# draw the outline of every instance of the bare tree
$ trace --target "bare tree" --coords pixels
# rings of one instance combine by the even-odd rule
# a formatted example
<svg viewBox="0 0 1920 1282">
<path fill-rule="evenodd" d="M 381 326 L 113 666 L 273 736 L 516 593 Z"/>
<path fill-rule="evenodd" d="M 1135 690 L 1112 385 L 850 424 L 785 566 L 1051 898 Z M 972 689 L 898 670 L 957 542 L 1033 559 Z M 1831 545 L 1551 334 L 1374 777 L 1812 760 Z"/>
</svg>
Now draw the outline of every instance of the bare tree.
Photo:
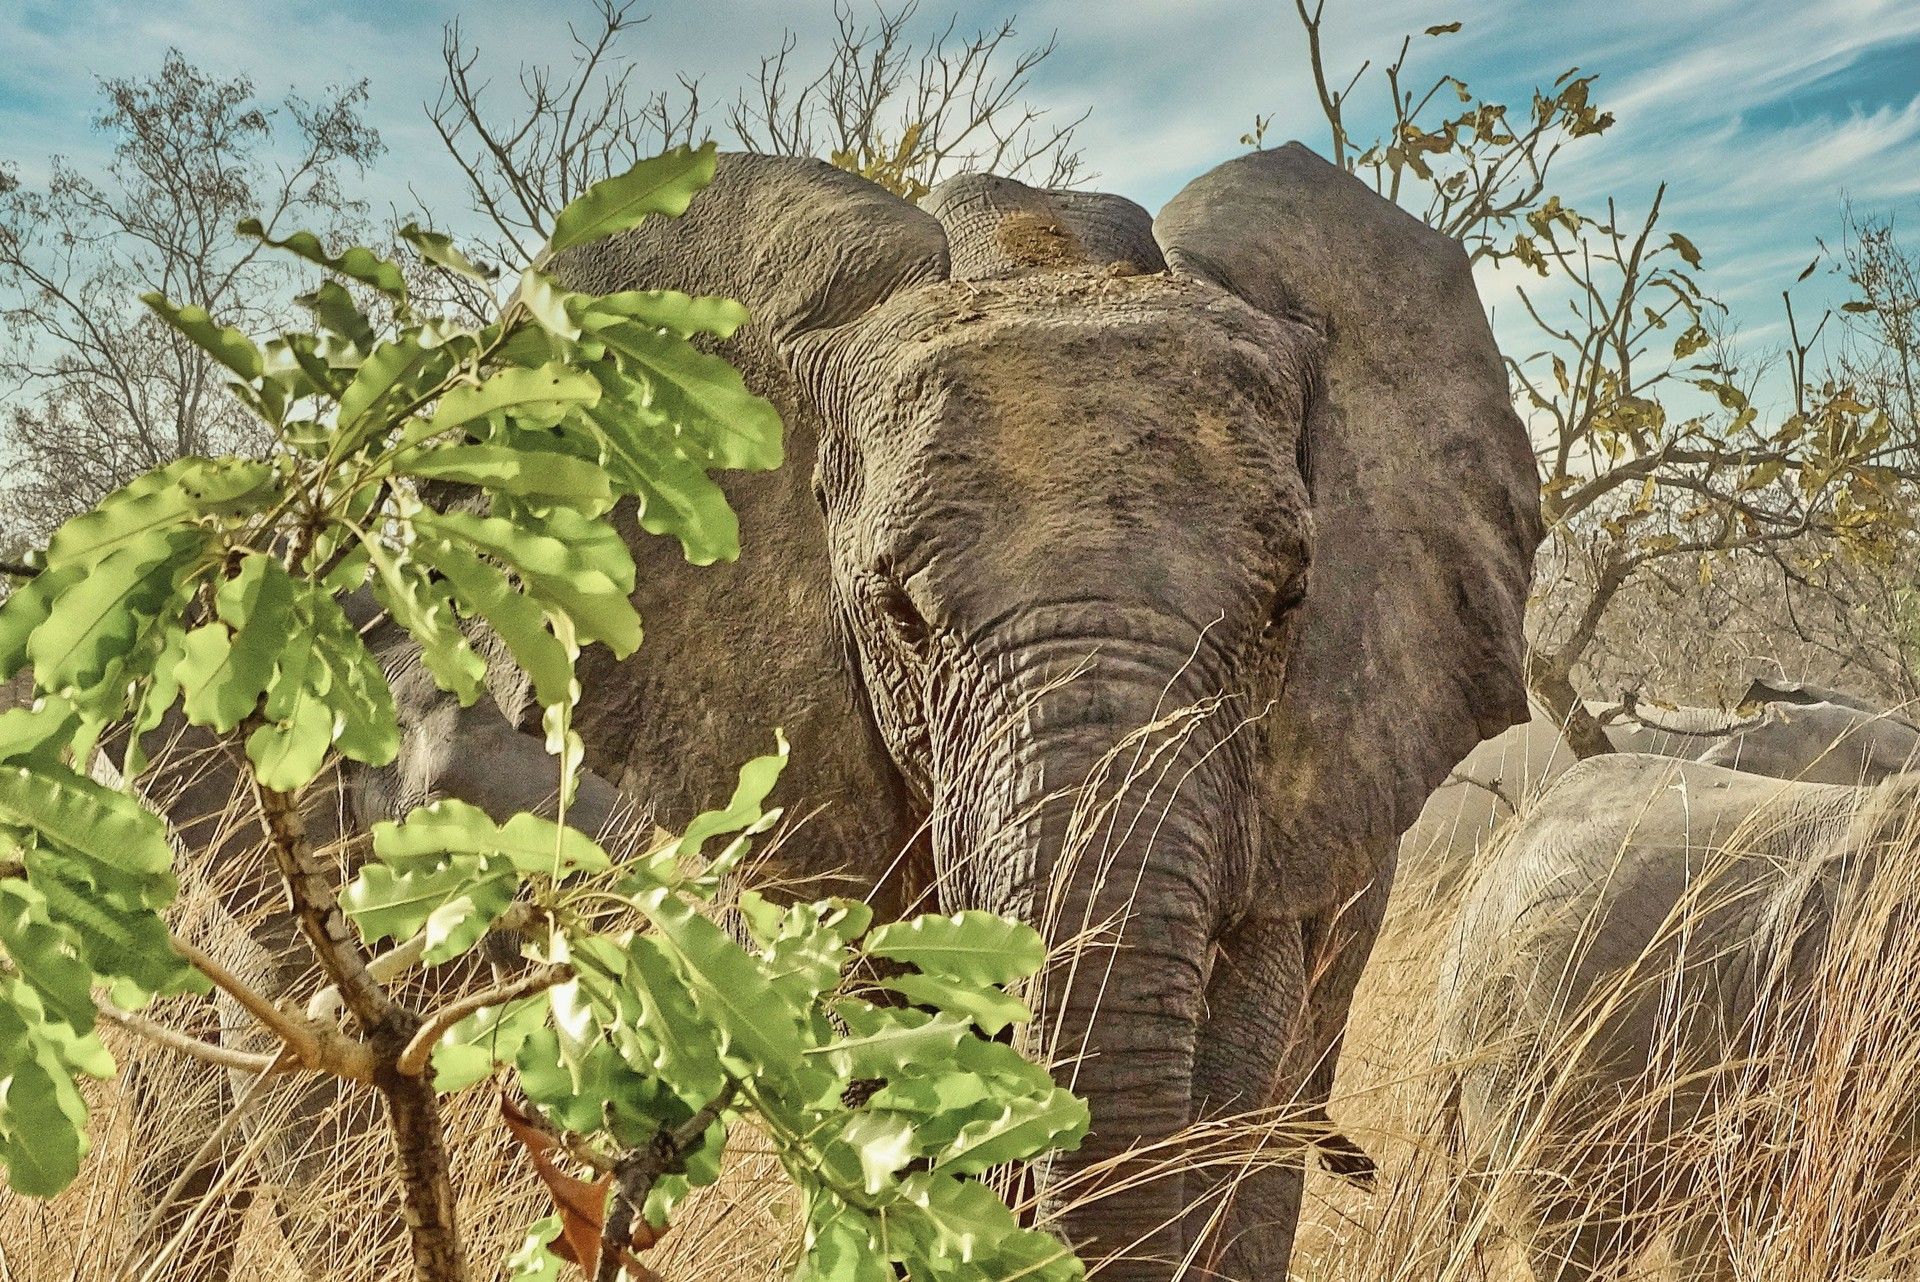
<svg viewBox="0 0 1920 1282">
<path fill-rule="evenodd" d="M 1072 135 L 1087 114 L 1059 121 L 1028 101 L 1033 73 L 1055 50 L 1052 42 L 1021 50 L 1012 19 L 963 39 L 955 19 L 922 32 L 918 0 L 875 9 L 871 21 L 862 21 L 848 0 L 836 5 L 834 34 L 822 65 L 802 66 L 799 37 L 789 30 L 778 51 L 763 59 L 754 85 L 740 91 L 720 122 L 732 145 L 752 151 L 819 156 L 917 201 L 943 176 L 971 169 L 1028 177 L 1051 186 L 1069 185 L 1084 175 Z M 623 42 L 647 19 L 635 16 L 633 2 L 595 0 L 596 25 L 587 31 L 573 28 L 571 65 L 561 70 L 521 65 L 516 95 L 498 105 L 479 69 L 479 54 L 455 24 L 447 28 L 443 53 L 447 78 L 428 116 L 465 176 L 469 203 L 490 225 L 490 250 L 504 267 L 520 266 L 528 247 L 541 242 L 555 212 L 592 182 L 666 147 L 702 140 L 712 132 L 697 80 L 682 75 L 674 87 L 636 90 Z"/>
<path fill-rule="evenodd" d="M 464 174 L 472 208 L 486 219 L 490 252 L 506 267 L 521 266 L 529 249 L 543 242 L 554 216 L 588 186 L 651 155 L 701 137 L 698 81 L 680 76 L 677 96 L 663 89 L 636 93 L 632 87 L 633 61 L 619 50 L 624 37 L 648 19 L 633 16 L 634 3 L 594 0 L 599 26 L 585 35 L 571 22 L 572 66 L 564 72 L 522 64 L 517 77 L 520 99 L 505 117 L 494 117 L 486 103 L 490 83 L 475 76 L 480 51 L 464 42 L 458 22 L 447 25 L 442 44 L 446 78 L 428 115 L 439 137 Z"/>
<path fill-rule="evenodd" d="M 1382 129 L 1362 144 L 1352 116 L 1373 64 L 1365 62 L 1337 89 L 1324 64 L 1321 41 L 1324 3 L 1295 2 L 1334 160 L 1462 243 L 1474 260 L 1513 260 L 1532 268 L 1541 281 L 1516 293 L 1539 347 L 1508 361 L 1517 401 L 1535 439 L 1548 532 L 1530 625 L 1529 685 L 1582 756 L 1610 751 L 1606 736 L 1577 693 L 1616 603 L 1648 577 L 1682 564 L 1704 582 L 1742 555 L 1788 565 L 1788 550 L 1818 546 L 1814 556 L 1886 556 L 1910 526 L 1899 449 L 1883 413 L 1844 368 L 1821 360 L 1818 344 L 1825 318 L 1804 335 L 1783 291 L 1791 338 L 1784 365 L 1792 411 L 1768 421 L 1753 397 L 1758 368 L 1740 363 L 1723 308 L 1697 282 L 1702 257 L 1690 238 L 1662 227 L 1663 186 L 1643 214 L 1629 217 L 1610 200 L 1602 217 L 1578 211 L 1549 189 L 1555 164 L 1569 143 L 1604 132 L 1614 120 L 1591 101 L 1595 78 L 1570 70 L 1533 95 L 1524 123 L 1505 105 L 1480 99 L 1459 78 L 1442 74 L 1418 92 L 1405 84 L 1412 36 L 1377 74 Z M 1461 23 L 1428 27 L 1428 38 L 1451 36 Z M 1260 119 L 1247 141 L 1259 145 L 1267 123 Z"/>
<path fill-rule="evenodd" d="M 1089 113 L 1057 122 L 1025 100 L 1034 71 L 1056 51 L 1056 41 L 1018 50 L 1014 18 L 962 39 L 956 16 L 921 42 L 912 36 L 920 0 L 877 9 L 870 24 L 859 21 L 849 0 L 836 0 L 834 37 L 825 67 L 810 75 L 794 67 L 797 37 L 790 31 L 778 52 L 762 60 L 756 86 L 741 94 L 727 116 L 732 133 L 751 150 L 793 155 L 819 155 L 870 178 L 913 201 L 921 198 L 942 178 L 958 172 L 981 171 L 1034 180 L 1047 187 L 1069 186 L 1082 176 L 1082 155 L 1073 145 L 1073 134 Z"/>
<path fill-rule="evenodd" d="M 95 124 L 115 140 L 110 161 L 97 176 L 55 157 L 44 188 L 31 189 L 10 168 L 0 171 L 0 375 L 10 386 L 0 447 L 8 459 L 3 524 L 14 537 L 37 543 L 59 521 L 140 473 L 183 456 L 248 451 L 260 444 L 256 429 L 202 353 L 139 303 L 144 291 L 203 300 L 231 322 L 259 330 L 291 310 L 300 277 L 235 228 L 243 218 L 258 217 L 271 235 L 293 223 L 337 235 L 356 225 L 365 209 L 341 185 L 383 150 L 377 133 L 362 120 L 365 83 L 329 90 L 315 102 L 289 96 L 276 105 L 262 105 L 249 79 L 216 79 L 169 50 L 156 76 L 103 81 L 104 106 Z"/>
</svg>

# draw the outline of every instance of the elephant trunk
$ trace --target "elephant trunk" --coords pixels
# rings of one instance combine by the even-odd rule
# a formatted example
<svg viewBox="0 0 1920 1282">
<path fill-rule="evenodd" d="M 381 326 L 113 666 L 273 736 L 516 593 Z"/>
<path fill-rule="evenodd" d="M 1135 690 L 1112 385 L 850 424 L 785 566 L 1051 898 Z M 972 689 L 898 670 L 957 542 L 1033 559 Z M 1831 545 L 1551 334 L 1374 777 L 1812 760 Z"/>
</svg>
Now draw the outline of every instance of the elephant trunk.
<svg viewBox="0 0 1920 1282">
<path fill-rule="evenodd" d="M 1032 691 L 1010 719 L 1011 729 L 951 798 L 948 823 L 936 825 L 936 843 L 967 898 L 1034 923 L 1048 939 L 1052 956 L 1037 998 L 1032 1050 L 1049 1058 L 1059 1078 L 1090 1101 L 1092 1132 L 1080 1150 L 1039 1173 L 1043 1206 L 1090 1262 L 1118 1254 L 1101 1275 L 1115 1280 L 1167 1279 L 1184 1254 L 1182 1219 L 1188 1192 L 1175 1146 L 1191 1118 L 1196 1043 L 1210 952 L 1214 876 L 1224 863 L 1226 836 L 1245 801 L 1223 793 L 1233 751 L 1222 751 L 1216 719 L 1180 708 L 1179 678 L 1190 648 L 1162 656 L 1131 647 L 1128 655 L 1097 655 L 1064 683 L 1016 678 L 1011 688 Z"/>
</svg>

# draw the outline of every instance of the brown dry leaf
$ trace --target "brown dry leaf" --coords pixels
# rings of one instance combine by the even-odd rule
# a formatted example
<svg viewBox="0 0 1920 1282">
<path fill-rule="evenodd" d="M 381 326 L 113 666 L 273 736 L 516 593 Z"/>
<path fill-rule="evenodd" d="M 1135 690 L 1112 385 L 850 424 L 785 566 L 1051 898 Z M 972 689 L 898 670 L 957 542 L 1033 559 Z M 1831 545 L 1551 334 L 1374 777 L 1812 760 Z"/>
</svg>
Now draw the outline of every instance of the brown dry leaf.
<svg viewBox="0 0 1920 1282">
<path fill-rule="evenodd" d="M 500 1098 L 500 1112 L 507 1129 L 528 1153 L 560 1216 L 563 1231 L 549 1247 L 553 1254 L 578 1266 L 589 1277 L 594 1276 L 599 1261 L 610 1174 L 590 1182 L 561 1170 L 551 1155 L 560 1144 L 503 1093 Z M 629 1250 L 622 1249 L 622 1264 L 632 1282 L 663 1282 L 659 1275 L 640 1262 Z M 655 1244 L 665 1231 L 656 1231 L 637 1215 L 630 1247 L 642 1250 Z"/>
</svg>

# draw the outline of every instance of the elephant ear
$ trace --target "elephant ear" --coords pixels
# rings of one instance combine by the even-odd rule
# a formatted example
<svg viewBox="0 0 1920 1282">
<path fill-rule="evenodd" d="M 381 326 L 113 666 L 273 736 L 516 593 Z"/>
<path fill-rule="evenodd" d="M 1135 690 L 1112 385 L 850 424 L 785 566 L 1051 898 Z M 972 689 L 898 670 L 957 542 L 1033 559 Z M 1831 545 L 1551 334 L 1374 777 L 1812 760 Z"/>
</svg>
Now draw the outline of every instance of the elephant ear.
<svg viewBox="0 0 1920 1282">
<path fill-rule="evenodd" d="M 871 182 L 818 160 L 747 154 L 718 155 L 714 178 L 679 219 L 649 219 L 632 232 L 565 252 L 556 268 L 572 288 L 600 292 L 637 288 L 673 288 L 687 293 L 728 295 L 746 304 L 755 318 L 745 337 L 747 347 L 760 338 L 780 345 L 809 330 L 850 322 L 901 288 L 946 275 L 946 239 L 936 220 Z"/>
<path fill-rule="evenodd" d="M 644 646 L 620 668 L 598 647 L 581 655 L 583 697 L 578 722 L 595 768 L 654 808 L 662 824 L 675 828 L 730 793 L 740 762 L 766 751 L 774 726 L 783 726 L 794 748 L 781 792 L 825 806 L 782 845 L 802 871 L 827 872 L 850 852 L 880 848 L 911 827 L 911 815 L 847 669 L 832 618 L 830 571 L 821 516 L 811 492 L 819 432 L 817 410 L 795 380 L 788 361 L 794 342 L 811 333 L 851 322 L 896 292 L 945 276 L 945 236 L 935 220 L 873 183 L 813 159 L 733 154 L 718 156 L 714 179 L 677 219 L 651 218 L 629 233 L 561 254 L 553 270 L 568 288 L 598 293 L 661 288 L 739 299 L 752 319 L 717 350 L 739 369 L 749 390 L 773 402 L 784 423 L 784 463 L 775 471 L 717 476 L 739 519 L 741 556 L 734 564 L 687 566 L 674 542 L 625 529 L 639 567 L 636 604 L 648 628 Z"/>
<path fill-rule="evenodd" d="M 1153 227 L 1171 269 L 1216 283 L 1264 312 L 1310 324 L 1325 338 L 1324 364 L 1305 427 L 1315 529 L 1312 572 L 1278 720 L 1287 767 L 1275 808 L 1294 848 L 1323 860 L 1368 859 L 1411 824 L 1431 790 L 1477 742 L 1527 718 L 1522 625 L 1535 548 L 1542 536 L 1535 465 L 1528 438 L 1510 403 L 1507 378 L 1461 248 L 1298 143 L 1229 161 L 1189 184 L 1164 207 Z"/>
</svg>

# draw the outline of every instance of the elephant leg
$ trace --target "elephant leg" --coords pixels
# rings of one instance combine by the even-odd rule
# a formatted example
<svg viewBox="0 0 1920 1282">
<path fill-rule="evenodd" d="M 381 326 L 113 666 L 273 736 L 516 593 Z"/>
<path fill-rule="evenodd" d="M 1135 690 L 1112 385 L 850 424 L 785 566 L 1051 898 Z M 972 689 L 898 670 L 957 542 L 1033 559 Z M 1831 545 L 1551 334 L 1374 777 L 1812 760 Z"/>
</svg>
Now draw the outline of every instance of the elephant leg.
<svg viewBox="0 0 1920 1282">
<path fill-rule="evenodd" d="M 1675 1264 L 1676 1276 L 1686 1282 L 1736 1282 L 1736 1273 L 1721 1225 L 1712 1217 L 1702 1216 L 1689 1221 L 1669 1234 L 1669 1244 Z"/>
<path fill-rule="evenodd" d="M 219 1070 L 206 1083 L 195 1082 L 183 1090 L 180 1080 L 155 1081 L 150 1074 L 137 1070 L 129 1084 L 134 1102 L 134 1143 L 141 1156 L 133 1176 L 140 1224 L 159 1207 L 159 1216 L 131 1250 L 142 1265 L 152 1265 L 162 1251 L 170 1251 L 165 1276 L 185 1282 L 228 1282 L 241 1225 L 253 1202 L 253 1185 L 247 1180 L 214 1196 L 213 1187 L 227 1170 L 218 1150 L 196 1161 L 212 1125 L 181 1125 L 188 1117 L 211 1124 L 228 1094 L 219 1088 Z"/>
<path fill-rule="evenodd" d="M 1299 1087 L 1294 1101 L 1309 1108 L 1308 1120 L 1317 1124 L 1315 1146 L 1322 1165 L 1332 1174 L 1369 1186 L 1377 1175 L 1375 1164 L 1364 1148 L 1333 1127 L 1326 1111 L 1333 1089 L 1353 997 L 1366 966 L 1386 911 L 1391 885 L 1391 876 L 1382 875 L 1369 884 L 1360 894 L 1333 913 L 1307 919 L 1303 924 L 1303 946 L 1308 986 L 1307 1013 L 1310 1038 L 1303 1045 L 1310 1058 L 1304 1082 Z"/>
<path fill-rule="evenodd" d="M 1194 1118 L 1201 1123 L 1289 1102 L 1295 1082 L 1288 1080 L 1307 992 L 1302 930 L 1295 918 L 1257 915 L 1240 922 L 1220 941 L 1206 992 L 1207 1014 L 1201 1030 L 1195 1068 Z M 1290 1119 L 1281 1116 L 1277 1126 L 1250 1126 L 1258 1144 L 1240 1159 L 1212 1162 L 1201 1173 L 1190 1216 L 1189 1241 L 1204 1242 L 1197 1260 L 1204 1276 L 1248 1282 L 1286 1277 L 1303 1184 L 1303 1154 Z"/>
<path fill-rule="evenodd" d="M 1540 1202 L 1539 1225 L 1526 1250 L 1535 1282 L 1609 1282 L 1621 1276 L 1648 1246 L 1648 1235 L 1641 1222 L 1622 1215 L 1618 1207 L 1599 1207 L 1583 1199 L 1557 1198 Z"/>
</svg>

